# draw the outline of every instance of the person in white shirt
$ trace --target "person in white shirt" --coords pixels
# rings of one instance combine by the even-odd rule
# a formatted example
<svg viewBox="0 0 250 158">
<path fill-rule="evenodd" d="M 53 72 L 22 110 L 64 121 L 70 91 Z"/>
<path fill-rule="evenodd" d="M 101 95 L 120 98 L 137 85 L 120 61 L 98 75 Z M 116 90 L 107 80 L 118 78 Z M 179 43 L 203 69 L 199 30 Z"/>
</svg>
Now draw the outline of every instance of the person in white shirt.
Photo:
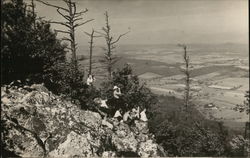
<svg viewBox="0 0 250 158">
<path fill-rule="evenodd" d="M 126 112 L 125 112 L 123 116 L 123 122 L 129 125 L 130 126 L 134 126 L 132 125 L 136 123 L 134 122 L 135 120 L 131 115 L 132 112 L 130 110 Z"/>
<path fill-rule="evenodd" d="M 98 109 L 102 112 L 107 113 L 105 114 L 110 115 L 111 109 L 110 111 L 110 107 L 107 105 L 106 101 L 107 103 L 107 99 L 105 98 L 106 99 L 102 98 L 98 97 L 99 98 L 96 98 L 93 100 L 95 104 L 97 109 Z"/>
<path fill-rule="evenodd" d="M 140 114 L 140 120 L 145 122 L 148 121 L 146 114 L 146 109 L 144 109 Z"/>
<path fill-rule="evenodd" d="M 114 89 L 113 96 L 117 99 L 119 99 L 122 93 L 121 92 L 120 88 L 116 86 L 114 86 L 113 91 Z"/>
<path fill-rule="evenodd" d="M 103 100 L 102 98 L 100 101 L 100 104 L 101 102 L 100 107 L 107 108 L 109 108 L 106 103 L 107 101 L 107 99 Z"/>
<path fill-rule="evenodd" d="M 87 84 L 88 86 L 92 85 L 94 80 L 91 74 L 89 74 L 87 80 Z"/>
<path fill-rule="evenodd" d="M 122 116 L 120 112 L 120 109 L 116 111 L 114 116 L 113 117 L 117 119 L 119 121 L 123 120 L 122 119 Z"/>
<path fill-rule="evenodd" d="M 128 111 L 124 113 L 123 118 L 123 122 L 127 122 L 130 118 L 131 120 L 130 112 L 131 111 Z"/>
<path fill-rule="evenodd" d="M 139 107 L 135 108 L 133 108 L 132 111 L 132 118 L 135 119 L 139 119 L 140 117 Z"/>
</svg>

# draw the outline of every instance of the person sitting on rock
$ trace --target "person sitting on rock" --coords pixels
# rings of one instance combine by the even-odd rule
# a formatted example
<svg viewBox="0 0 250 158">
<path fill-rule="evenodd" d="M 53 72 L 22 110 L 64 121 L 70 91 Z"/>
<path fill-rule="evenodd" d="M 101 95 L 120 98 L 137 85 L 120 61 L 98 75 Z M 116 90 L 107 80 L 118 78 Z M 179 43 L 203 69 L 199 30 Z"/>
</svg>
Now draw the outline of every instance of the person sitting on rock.
<svg viewBox="0 0 250 158">
<path fill-rule="evenodd" d="M 113 96 L 117 99 L 119 99 L 122 93 L 121 92 L 120 88 L 116 86 L 114 86 L 113 91 L 114 89 Z"/>
<path fill-rule="evenodd" d="M 138 109 L 134 108 L 132 109 L 131 116 L 134 120 L 141 118 L 140 117 L 139 107 L 136 108 Z"/>
<path fill-rule="evenodd" d="M 127 125 L 131 125 L 133 122 L 133 121 L 131 117 L 131 113 L 130 115 L 131 111 L 128 111 L 124 113 L 123 118 L 123 122 L 129 124 Z"/>
<path fill-rule="evenodd" d="M 106 103 L 107 101 L 107 99 L 101 99 L 100 102 L 100 107 L 107 108 L 109 108 Z"/>
<path fill-rule="evenodd" d="M 115 118 L 120 122 L 122 120 L 122 116 L 120 112 L 121 109 L 120 109 L 116 111 L 114 116 L 112 117 Z"/>
<path fill-rule="evenodd" d="M 97 98 L 96 98 L 93 100 L 97 107 L 96 107 L 99 113 L 100 111 L 106 113 L 105 116 L 110 113 L 110 110 L 107 104 L 106 105 L 107 99 Z"/>
<path fill-rule="evenodd" d="M 90 74 L 88 74 L 87 83 L 88 86 L 91 86 L 92 85 L 94 80 L 93 79 L 92 75 Z"/>
<path fill-rule="evenodd" d="M 146 109 L 144 109 L 140 114 L 140 120 L 145 122 L 148 121 L 146 114 Z"/>
</svg>

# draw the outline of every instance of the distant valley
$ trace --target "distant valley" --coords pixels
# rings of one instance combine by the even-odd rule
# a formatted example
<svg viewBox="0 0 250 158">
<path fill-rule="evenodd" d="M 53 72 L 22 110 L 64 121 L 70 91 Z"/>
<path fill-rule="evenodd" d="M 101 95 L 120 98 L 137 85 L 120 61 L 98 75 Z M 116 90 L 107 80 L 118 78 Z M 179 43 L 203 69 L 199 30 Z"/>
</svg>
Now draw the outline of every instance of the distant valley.
<svg viewBox="0 0 250 158">
<path fill-rule="evenodd" d="M 244 95 L 247 90 L 249 90 L 249 61 L 247 45 L 227 44 L 223 44 L 221 45 L 190 45 L 188 51 L 191 61 L 191 73 L 192 83 L 191 87 L 192 91 L 193 102 L 201 112 L 209 119 L 225 122 L 228 126 L 234 127 L 238 126 L 237 122 L 240 123 L 248 120 L 248 116 L 243 113 L 236 112 L 232 108 L 237 104 L 242 104 L 244 99 Z M 179 98 L 183 98 L 184 82 L 185 77 L 182 71 L 183 67 L 183 50 L 175 45 L 156 45 L 154 46 L 125 46 L 119 47 L 115 53 L 120 59 L 115 66 L 117 68 L 121 68 L 124 64 L 129 63 L 134 68 L 134 72 L 138 75 L 141 81 L 146 82 L 148 86 L 155 94 L 173 96 Z M 104 71 L 102 66 L 99 62 L 93 65 L 97 68 L 93 70 L 98 80 L 102 80 Z M 98 61 L 101 59 L 102 50 L 97 47 L 96 50 L 95 60 Z M 89 60 L 83 60 L 81 64 L 87 66 Z M 85 48 L 84 54 L 87 54 L 89 49 Z M 206 108 L 209 104 L 213 105 L 213 108 Z M 102 73 L 102 77 L 98 75 Z"/>
</svg>

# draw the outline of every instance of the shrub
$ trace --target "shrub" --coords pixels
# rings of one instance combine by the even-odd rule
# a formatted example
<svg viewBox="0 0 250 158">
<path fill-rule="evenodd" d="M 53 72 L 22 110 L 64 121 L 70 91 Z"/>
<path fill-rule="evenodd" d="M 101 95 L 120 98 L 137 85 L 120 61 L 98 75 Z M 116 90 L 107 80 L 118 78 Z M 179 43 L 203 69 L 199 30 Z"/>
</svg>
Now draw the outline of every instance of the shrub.
<svg viewBox="0 0 250 158">
<path fill-rule="evenodd" d="M 243 156 L 241 157 L 246 156 L 250 153 L 250 144 L 249 139 L 245 139 L 243 136 L 239 135 L 236 135 L 238 136 L 234 136 L 230 141 L 229 143 L 230 147 L 229 145 L 230 151 L 230 156 Z"/>
<path fill-rule="evenodd" d="M 220 156 L 224 154 L 224 151 L 223 142 L 221 142 L 220 135 L 212 130 L 201 125 L 201 124 L 197 123 L 191 124 L 193 125 L 183 123 L 179 124 L 174 124 L 170 122 L 166 121 L 165 121 L 158 125 L 157 131 L 156 129 L 155 132 L 157 143 L 161 144 L 164 148 L 166 150 L 167 156 Z"/>
<path fill-rule="evenodd" d="M 244 104 L 237 104 L 234 108 L 235 111 L 244 112 L 246 112 L 246 114 L 249 114 L 250 112 L 249 100 L 250 101 L 249 91 L 246 91 L 245 95 L 245 99 L 243 103 Z"/>
</svg>

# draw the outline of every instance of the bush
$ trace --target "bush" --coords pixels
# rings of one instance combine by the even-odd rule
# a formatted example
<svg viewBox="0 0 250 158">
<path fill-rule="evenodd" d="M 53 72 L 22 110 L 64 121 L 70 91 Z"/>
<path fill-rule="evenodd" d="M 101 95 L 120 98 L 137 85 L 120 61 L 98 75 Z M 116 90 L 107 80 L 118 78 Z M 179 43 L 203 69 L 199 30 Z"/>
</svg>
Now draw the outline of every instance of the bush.
<svg viewBox="0 0 250 158">
<path fill-rule="evenodd" d="M 245 99 L 243 103 L 244 104 L 239 104 L 234 107 L 234 110 L 237 111 L 242 112 L 246 112 L 247 115 L 249 115 L 250 111 L 250 104 L 249 106 L 250 98 L 249 91 L 250 90 L 246 91 L 245 95 Z"/>
<path fill-rule="evenodd" d="M 249 139 L 245 139 L 243 136 L 239 135 L 236 135 L 238 136 L 235 136 L 230 140 L 229 145 L 230 143 L 229 149 L 230 147 L 230 156 L 243 156 L 241 157 L 246 156 L 250 153 L 250 143 Z"/>
<path fill-rule="evenodd" d="M 157 130 L 154 132 L 156 136 L 157 143 L 161 144 L 167 152 L 167 156 L 200 156 L 198 157 L 207 156 L 221 156 L 223 155 L 225 150 L 224 149 L 223 143 L 220 138 L 220 135 L 209 128 L 207 128 L 198 123 L 193 123 L 192 125 L 183 123 L 184 124 L 174 124 L 170 122 L 166 121 L 162 122 L 164 123 L 159 124 Z"/>
</svg>

